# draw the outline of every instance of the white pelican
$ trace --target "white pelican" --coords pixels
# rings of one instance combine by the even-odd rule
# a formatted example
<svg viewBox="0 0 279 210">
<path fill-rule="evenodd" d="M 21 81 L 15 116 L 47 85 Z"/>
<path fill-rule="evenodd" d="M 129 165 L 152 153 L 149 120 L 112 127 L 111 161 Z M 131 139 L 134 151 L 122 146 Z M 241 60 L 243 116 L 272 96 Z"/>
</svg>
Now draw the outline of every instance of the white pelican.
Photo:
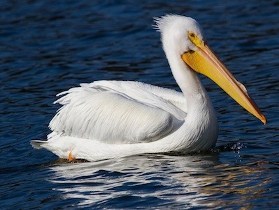
<svg viewBox="0 0 279 210">
<path fill-rule="evenodd" d="M 215 82 L 229 95 L 245 109 L 266 124 L 266 119 L 248 94 L 244 86 L 236 80 L 233 76 L 211 51 L 204 41 L 203 35 L 197 22 L 193 18 L 176 15 L 168 15 L 155 19 L 156 27 L 161 33 L 161 38 L 164 50 L 174 77 L 182 92 L 133 81 L 98 81 L 80 86 L 58 94 L 64 96 L 57 100 L 62 106 L 49 125 L 52 133 L 48 135 L 47 141 L 33 140 L 32 145 L 36 148 L 46 148 L 61 158 L 65 158 L 69 160 L 78 159 L 85 159 L 89 161 L 127 156 L 146 153 L 180 152 L 186 153 L 207 150 L 213 147 L 217 141 L 218 127 L 214 109 L 208 96 L 198 77 L 197 73 L 204 74 Z"/>
</svg>

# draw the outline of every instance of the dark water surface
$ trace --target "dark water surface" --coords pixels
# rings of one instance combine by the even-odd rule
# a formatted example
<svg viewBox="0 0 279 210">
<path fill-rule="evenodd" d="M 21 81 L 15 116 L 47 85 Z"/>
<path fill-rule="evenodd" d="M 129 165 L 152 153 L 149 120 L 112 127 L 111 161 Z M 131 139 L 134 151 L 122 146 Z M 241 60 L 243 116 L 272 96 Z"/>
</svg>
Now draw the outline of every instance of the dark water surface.
<svg viewBox="0 0 279 210">
<path fill-rule="evenodd" d="M 80 207 L 99 208 L 144 208 L 165 209 L 210 208 L 277 209 L 279 204 L 279 144 L 278 137 L 279 117 L 278 77 L 279 33 L 279 1 L 259 1 L 255 0 L 241 1 L 149 1 L 142 3 L 134 1 L 65 1 L 19 1 L 2 0 L 0 4 L 0 112 L 1 116 L 0 135 L 0 193 L 1 209 L 48 209 L 57 208 L 68 209 Z M 45 139 L 49 131 L 47 127 L 58 106 L 52 104 L 57 93 L 82 83 L 101 79 L 124 80 L 136 80 L 166 87 L 177 89 L 161 47 L 159 34 L 152 29 L 152 17 L 163 15 L 167 13 L 176 13 L 194 17 L 199 21 L 203 28 L 209 44 L 239 80 L 243 82 L 269 121 L 265 126 L 241 108 L 208 79 L 201 77 L 211 97 L 218 114 L 220 125 L 220 132 L 216 150 L 205 154 L 188 156 L 154 155 L 145 155 L 88 163 L 67 163 L 59 161 L 56 156 L 47 151 L 31 149 L 30 139 Z"/>
</svg>

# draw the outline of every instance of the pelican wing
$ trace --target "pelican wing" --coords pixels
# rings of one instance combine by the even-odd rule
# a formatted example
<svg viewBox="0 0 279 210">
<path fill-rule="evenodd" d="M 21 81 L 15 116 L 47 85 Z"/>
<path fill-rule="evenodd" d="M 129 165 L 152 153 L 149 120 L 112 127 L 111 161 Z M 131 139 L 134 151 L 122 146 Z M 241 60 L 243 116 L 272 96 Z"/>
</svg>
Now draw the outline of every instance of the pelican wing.
<svg viewBox="0 0 279 210">
<path fill-rule="evenodd" d="M 81 84 L 81 87 L 73 88 L 60 94 L 65 95 L 55 102 L 63 105 L 50 123 L 49 127 L 53 132 L 49 137 L 56 135 L 61 135 L 98 140 L 107 143 L 133 143 L 154 141 L 163 137 L 174 131 L 182 124 L 187 112 L 186 101 L 182 94 L 183 93 L 138 82 L 122 81 L 99 81 L 89 84 Z"/>
</svg>

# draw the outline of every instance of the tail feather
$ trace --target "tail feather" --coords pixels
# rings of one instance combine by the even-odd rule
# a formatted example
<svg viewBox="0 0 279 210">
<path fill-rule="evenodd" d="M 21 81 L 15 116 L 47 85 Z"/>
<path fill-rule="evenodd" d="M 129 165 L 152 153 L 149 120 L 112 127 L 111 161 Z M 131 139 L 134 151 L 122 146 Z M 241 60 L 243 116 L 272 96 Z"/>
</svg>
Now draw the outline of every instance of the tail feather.
<svg viewBox="0 0 279 210">
<path fill-rule="evenodd" d="M 47 143 L 47 141 L 37 140 L 32 140 L 31 143 L 32 147 L 36 149 L 40 149 L 45 147 L 42 146 Z"/>
</svg>

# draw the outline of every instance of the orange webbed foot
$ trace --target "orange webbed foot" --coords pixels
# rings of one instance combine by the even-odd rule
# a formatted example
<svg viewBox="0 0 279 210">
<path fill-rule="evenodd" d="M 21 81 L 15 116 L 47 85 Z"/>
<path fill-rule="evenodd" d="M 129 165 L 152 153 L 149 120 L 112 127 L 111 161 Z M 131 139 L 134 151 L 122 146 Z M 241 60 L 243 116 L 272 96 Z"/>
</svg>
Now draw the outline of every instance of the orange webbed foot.
<svg viewBox="0 0 279 210">
<path fill-rule="evenodd" d="M 68 155 L 67 161 L 68 160 L 70 162 L 71 162 L 75 161 L 75 157 L 73 156 L 71 150 Z"/>
</svg>

